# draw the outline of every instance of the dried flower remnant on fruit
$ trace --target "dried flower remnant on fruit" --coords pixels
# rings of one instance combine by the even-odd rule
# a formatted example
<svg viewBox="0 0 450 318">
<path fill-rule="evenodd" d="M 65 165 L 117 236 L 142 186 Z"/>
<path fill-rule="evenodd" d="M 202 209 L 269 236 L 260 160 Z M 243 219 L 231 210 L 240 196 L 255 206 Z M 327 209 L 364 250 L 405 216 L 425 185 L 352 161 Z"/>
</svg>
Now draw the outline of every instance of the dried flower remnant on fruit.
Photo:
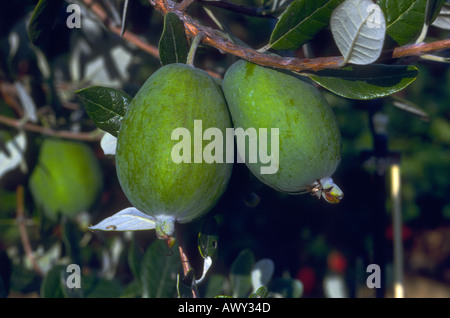
<svg viewBox="0 0 450 318">
<path fill-rule="evenodd" d="M 317 180 L 310 185 L 306 187 L 306 190 L 318 198 L 322 197 L 328 202 L 333 204 L 338 203 L 342 200 L 344 194 L 341 189 L 337 186 L 331 178 L 322 178 L 324 179 Z"/>
</svg>

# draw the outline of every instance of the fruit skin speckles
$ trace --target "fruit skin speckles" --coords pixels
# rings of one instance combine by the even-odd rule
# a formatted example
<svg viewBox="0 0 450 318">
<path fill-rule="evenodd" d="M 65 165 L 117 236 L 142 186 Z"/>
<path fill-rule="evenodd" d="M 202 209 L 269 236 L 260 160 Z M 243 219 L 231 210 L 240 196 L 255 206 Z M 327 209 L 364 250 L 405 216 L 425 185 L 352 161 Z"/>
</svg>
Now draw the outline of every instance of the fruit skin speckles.
<svg viewBox="0 0 450 318">
<path fill-rule="evenodd" d="M 216 81 L 204 71 L 185 64 L 170 64 L 159 69 L 145 83 L 133 99 L 123 120 L 118 136 L 116 158 L 118 179 L 125 194 L 134 207 L 155 219 L 160 236 L 171 235 L 172 229 L 170 222 L 186 223 L 202 216 L 212 208 L 226 189 L 232 170 L 232 163 L 175 163 L 171 158 L 172 149 L 179 141 L 170 139 L 174 129 L 182 127 L 194 132 L 194 120 L 202 120 L 203 130 L 213 126 L 223 131 L 232 127 L 230 115 L 222 92 Z M 194 140 L 190 154 L 194 154 Z"/>
<path fill-rule="evenodd" d="M 332 203 L 338 202 L 342 197 L 342 192 L 332 181 L 331 176 L 335 171 L 341 159 L 341 137 L 338 125 L 332 110 L 319 90 L 312 85 L 285 73 L 241 60 L 233 64 L 226 72 L 223 82 L 223 89 L 235 127 L 246 129 L 250 127 L 261 128 L 279 128 L 280 139 L 279 168 L 277 174 L 259 174 L 261 163 L 248 163 L 249 170 L 264 183 L 278 191 L 293 194 L 303 193 L 315 183 L 320 183 L 321 179 L 327 181 L 327 190 L 314 193 Z M 254 112 L 257 106 L 259 111 Z"/>
</svg>

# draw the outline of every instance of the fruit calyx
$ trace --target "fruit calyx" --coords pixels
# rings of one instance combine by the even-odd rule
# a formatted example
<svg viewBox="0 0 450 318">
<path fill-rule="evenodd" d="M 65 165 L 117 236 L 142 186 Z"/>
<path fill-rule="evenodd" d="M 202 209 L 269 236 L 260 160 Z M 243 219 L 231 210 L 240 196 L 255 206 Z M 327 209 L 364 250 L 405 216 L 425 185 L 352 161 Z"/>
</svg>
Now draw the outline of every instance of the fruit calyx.
<svg viewBox="0 0 450 318">
<path fill-rule="evenodd" d="M 173 216 L 167 215 L 159 215 L 155 217 L 156 220 L 155 229 L 158 239 L 168 240 L 174 236 L 175 228 L 175 219 Z"/>
<path fill-rule="evenodd" d="M 314 196 L 318 198 L 322 197 L 328 202 L 334 204 L 339 203 L 342 198 L 344 194 L 340 188 L 336 185 L 331 177 L 326 177 L 315 181 L 311 184 L 306 187 L 306 191 L 310 192 Z"/>
</svg>

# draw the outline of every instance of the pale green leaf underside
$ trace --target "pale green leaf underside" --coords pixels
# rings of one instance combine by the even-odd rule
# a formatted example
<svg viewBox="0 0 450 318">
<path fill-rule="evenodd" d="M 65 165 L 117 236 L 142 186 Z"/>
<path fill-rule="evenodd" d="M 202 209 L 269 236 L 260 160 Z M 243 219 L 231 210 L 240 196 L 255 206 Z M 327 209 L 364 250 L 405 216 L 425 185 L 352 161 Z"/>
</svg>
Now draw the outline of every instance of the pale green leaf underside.
<svg viewBox="0 0 450 318">
<path fill-rule="evenodd" d="M 155 220 L 148 215 L 141 212 L 134 207 L 130 207 L 120 211 L 112 216 L 105 219 L 96 225 L 88 228 L 91 230 L 116 231 L 127 231 L 148 230 L 155 229 Z"/>
<path fill-rule="evenodd" d="M 379 56 L 383 47 L 386 27 L 386 23 L 383 15 L 379 7 L 370 0 L 348 0 L 336 8 L 331 17 L 331 30 L 335 41 L 346 63 L 361 64 L 369 64 L 375 61 Z"/>
<path fill-rule="evenodd" d="M 436 18 L 432 24 L 434 26 L 442 29 L 449 30 L 450 30 L 450 2 L 447 2 L 441 9 L 438 16 Z"/>
</svg>

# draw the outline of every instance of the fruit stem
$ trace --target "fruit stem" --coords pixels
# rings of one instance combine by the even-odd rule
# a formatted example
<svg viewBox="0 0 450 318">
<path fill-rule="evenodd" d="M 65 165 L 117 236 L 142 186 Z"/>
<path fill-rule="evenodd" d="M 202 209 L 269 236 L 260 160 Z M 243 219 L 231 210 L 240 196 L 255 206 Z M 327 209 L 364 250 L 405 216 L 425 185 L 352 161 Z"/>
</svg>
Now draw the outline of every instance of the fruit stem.
<svg viewBox="0 0 450 318">
<path fill-rule="evenodd" d="M 192 42 L 188 55 L 187 60 L 187 64 L 193 66 L 195 54 L 200 43 L 204 36 L 204 32 L 202 31 L 198 33 L 197 33 Z"/>
<path fill-rule="evenodd" d="M 181 231 L 178 225 L 176 231 L 176 232 L 180 257 L 181 259 L 183 271 L 184 276 L 187 276 L 188 273 L 192 268 L 190 264 L 187 256 L 185 252 L 184 251 L 184 246 L 181 234 L 180 235 Z M 195 284 L 191 289 L 193 297 L 194 298 L 199 298 Z"/>
</svg>

